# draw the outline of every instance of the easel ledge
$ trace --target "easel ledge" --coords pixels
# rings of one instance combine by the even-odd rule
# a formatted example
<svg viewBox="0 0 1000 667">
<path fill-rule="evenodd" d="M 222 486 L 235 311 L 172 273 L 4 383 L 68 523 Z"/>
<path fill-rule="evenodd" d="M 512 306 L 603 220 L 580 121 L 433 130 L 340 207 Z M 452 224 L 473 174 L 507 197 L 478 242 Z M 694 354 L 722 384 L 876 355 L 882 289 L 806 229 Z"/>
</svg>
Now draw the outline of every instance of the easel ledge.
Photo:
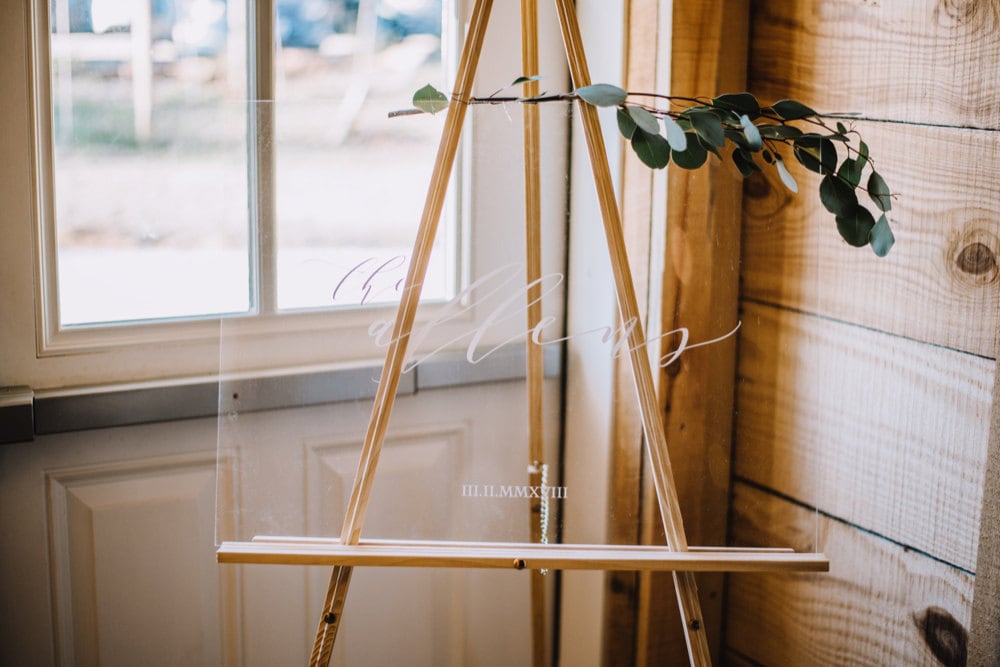
<svg viewBox="0 0 1000 667">
<path fill-rule="evenodd" d="M 348 566 L 391 566 L 503 569 L 603 570 L 713 572 L 829 572 L 829 560 L 821 553 L 797 553 L 789 549 L 759 548 L 689 547 L 687 551 L 671 551 L 668 547 L 573 544 L 552 544 L 386 540 L 362 540 L 356 544 L 342 544 L 339 539 L 260 536 L 249 542 L 223 542 L 217 550 L 217 561 L 222 563 Z"/>
</svg>

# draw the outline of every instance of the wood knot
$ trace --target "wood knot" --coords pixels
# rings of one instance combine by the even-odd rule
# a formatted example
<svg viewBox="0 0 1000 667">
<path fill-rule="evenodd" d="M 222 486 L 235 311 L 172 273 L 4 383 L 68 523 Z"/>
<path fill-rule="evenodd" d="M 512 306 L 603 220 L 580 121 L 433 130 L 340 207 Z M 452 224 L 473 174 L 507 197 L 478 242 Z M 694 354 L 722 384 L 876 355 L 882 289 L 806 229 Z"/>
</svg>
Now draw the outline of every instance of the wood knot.
<svg viewBox="0 0 1000 667">
<path fill-rule="evenodd" d="M 971 0 L 939 0 L 934 10 L 934 15 L 940 25 L 960 25 L 968 23 L 971 21 L 976 11 L 975 2 Z"/>
<path fill-rule="evenodd" d="M 921 632 L 923 640 L 937 659 L 946 667 L 966 667 L 968 652 L 968 633 L 964 626 L 947 611 L 939 607 L 933 606 L 927 608 L 921 615 L 914 614 L 914 621 Z"/>
<path fill-rule="evenodd" d="M 967 273 L 974 275 L 981 275 L 991 271 L 995 271 L 997 264 L 996 256 L 990 248 L 981 242 L 976 242 L 966 245 L 960 252 L 956 259 L 956 263 L 959 269 Z"/>
<path fill-rule="evenodd" d="M 948 261 L 950 272 L 953 278 L 963 283 L 973 286 L 983 286 L 997 281 L 1000 276 L 1000 262 L 997 257 L 1000 246 L 1000 241 L 980 226 L 976 225 L 951 239 Z"/>
</svg>

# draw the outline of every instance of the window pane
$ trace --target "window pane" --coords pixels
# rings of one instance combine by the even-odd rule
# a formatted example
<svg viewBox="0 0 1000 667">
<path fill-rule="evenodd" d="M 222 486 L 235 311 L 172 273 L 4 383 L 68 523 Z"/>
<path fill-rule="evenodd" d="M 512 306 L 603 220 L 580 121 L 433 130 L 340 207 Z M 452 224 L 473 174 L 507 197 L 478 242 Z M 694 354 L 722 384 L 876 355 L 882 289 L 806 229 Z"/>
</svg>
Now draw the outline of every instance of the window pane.
<svg viewBox="0 0 1000 667">
<path fill-rule="evenodd" d="M 193 316 L 246 311 L 250 308 L 248 255 L 244 13 L 241 3 L 218 0 L 54 0 L 50 5 L 56 233 L 61 325 Z"/>
<path fill-rule="evenodd" d="M 276 115 L 276 179 L 278 306 L 284 309 L 383 303 L 398 300 L 397 283 L 403 278 L 428 186 L 445 115 L 388 119 L 388 112 L 408 107 L 414 91 L 429 82 L 444 90 L 441 50 L 442 0 L 277 0 Z M 424 300 L 450 297 L 455 275 L 454 221 L 446 211 L 422 295 Z"/>
</svg>

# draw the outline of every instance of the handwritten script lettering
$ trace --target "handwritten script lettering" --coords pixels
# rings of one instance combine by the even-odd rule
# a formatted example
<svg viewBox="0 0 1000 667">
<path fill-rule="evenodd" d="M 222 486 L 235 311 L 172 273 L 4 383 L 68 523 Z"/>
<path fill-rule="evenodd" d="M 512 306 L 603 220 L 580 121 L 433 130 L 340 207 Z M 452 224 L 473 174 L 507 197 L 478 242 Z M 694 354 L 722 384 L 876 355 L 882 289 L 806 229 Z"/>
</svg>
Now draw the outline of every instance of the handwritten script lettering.
<svg viewBox="0 0 1000 667">
<path fill-rule="evenodd" d="M 359 305 L 365 305 L 376 302 L 393 300 L 400 291 L 406 277 L 396 278 L 400 269 L 405 269 L 408 263 L 406 256 L 397 255 L 385 260 L 381 260 L 374 258 L 368 258 L 351 267 L 338 282 L 333 291 L 331 297 L 334 302 L 342 295 L 348 285 L 358 280 L 362 281 L 358 288 L 361 292 L 359 301 L 353 302 Z"/>
<path fill-rule="evenodd" d="M 530 283 L 525 283 L 523 265 L 512 264 L 497 268 L 474 281 L 436 312 L 433 318 L 414 327 L 410 334 L 409 349 L 420 351 L 411 353 L 404 365 L 403 372 L 407 372 L 443 351 L 464 347 L 469 364 L 478 364 L 508 345 L 529 340 L 534 344 L 543 346 L 560 344 L 590 336 L 599 337 L 600 341 L 609 345 L 612 358 L 635 351 L 628 342 L 638 323 L 635 319 L 608 326 L 604 326 L 559 336 L 545 335 L 558 322 L 555 317 L 547 316 L 528 329 L 525 324 L 528 295 L 536 285 L 540 294 L 532 300 L 532 306 L 557 292 L 566 280 L 562 273 L 549 273 Z M 709 340 L 692 342 L 687 327 L 679 327 L 640 343 L 639 348 L 662 341 L 666 350 L 668 339 L 676 339 L 676 343 L 656 360 L 663 369 L 676 362 L 685 351 L 718 343 L 736 335 L 742 323 L 738 321 L 731 330 Z M 363 303 L 381 293 L 375 286 L 376 277 L 382 278 L 405 264 L 405 258 L 395 257 L 383 262 L 372 259 L 358 264 L 336 287 L 334 294 L 341 290 L 350 276 L 368 275 L 361 285 Z M 367 330 L 377 346 L 386 347 L 393 341 L 393 321 L 377 319 Z M 402 289 L 401 279 L 380 290 L 391 289 L 398 293 Z M 426 343 L 446 329 L 450 334 L 432 344 Z M 471 324 L 476 313 L 486 313 Z"/>
</svg>

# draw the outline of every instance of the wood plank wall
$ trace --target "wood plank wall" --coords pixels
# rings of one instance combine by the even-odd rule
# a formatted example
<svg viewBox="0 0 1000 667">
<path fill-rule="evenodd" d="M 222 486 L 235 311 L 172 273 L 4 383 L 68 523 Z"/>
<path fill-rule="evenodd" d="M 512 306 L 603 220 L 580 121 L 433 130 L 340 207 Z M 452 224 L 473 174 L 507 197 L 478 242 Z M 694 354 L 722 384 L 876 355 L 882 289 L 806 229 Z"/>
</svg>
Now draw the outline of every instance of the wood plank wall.
<svg viewBox="0 0 1000 667">
<path fill-rule="evenodd" d="M 967 647 L 977 567 L 997 568 L 979 549 L 980 524 L 992 525 L 981 513 L 1000 329 L 1000 94 L 1000 0 L 752 0 L 749 89 L 768 101 L 794 97 L 822 111 L 859 111 L 857 125 L 897 198 L 891 216 L 898 243 L 886 260 L 845 246 L 814 194 L 818 181 L 797 171 L 801 194 L 791 197 L 774 179 L 754 178 L 745 185 L 741 309 L 744 325 L 738 348 L 737 399 L 730 536 L 733 543 L 822 549 L 833 562 L 829 575 L 729 577 L 724 651 L 730 665 L 964 665 L 969 654 L 980 664 L 1000 664 L 1000 657 Z"/>
</svg>

